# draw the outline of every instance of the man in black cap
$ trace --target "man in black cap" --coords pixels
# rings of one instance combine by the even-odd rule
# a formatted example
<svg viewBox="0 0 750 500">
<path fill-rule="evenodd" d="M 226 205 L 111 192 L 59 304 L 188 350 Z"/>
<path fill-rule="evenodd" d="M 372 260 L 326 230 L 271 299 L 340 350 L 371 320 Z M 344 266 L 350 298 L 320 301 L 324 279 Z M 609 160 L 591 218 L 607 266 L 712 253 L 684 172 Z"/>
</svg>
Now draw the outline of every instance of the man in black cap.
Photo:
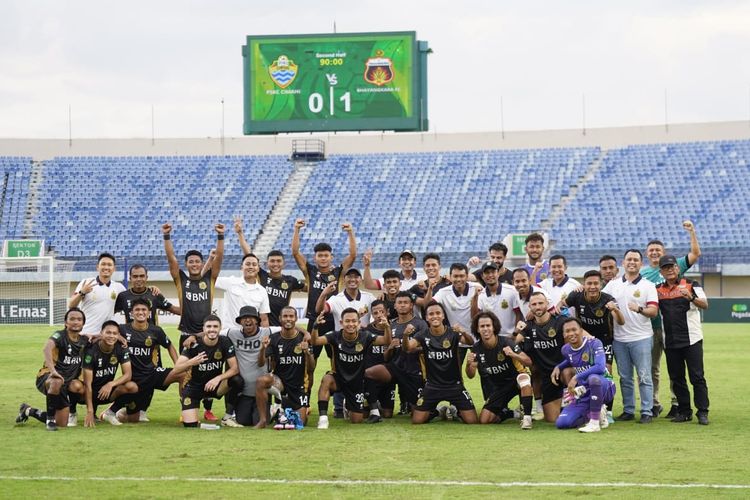
<svg viewBox="0 0 750 500">
<path fill-rule="evenodd" d="M 692 410 L 690 402 L 690 394 L 685 377 L 685 369 L 687 368 L 689 379 L 694 391 L 694 400 L 697 411 L 698 424 L 708 425 L 709 399 L 703 364 L 703 337 L 699 309 L 707 309 L 708 303 L 705 293 L 698 282 L 681 277 L 680 266 L 675 256 L 666 254 L 659 259 L 660 272 L 665 281 L 656 287 L 659 299 L 659 309 L 663 318 L 664 338 L 664 351 L 666 356 L 668 372 L 678 404 L 677 413 L 671 420 L 678 423 L 692 420 Z"/>
</svg>

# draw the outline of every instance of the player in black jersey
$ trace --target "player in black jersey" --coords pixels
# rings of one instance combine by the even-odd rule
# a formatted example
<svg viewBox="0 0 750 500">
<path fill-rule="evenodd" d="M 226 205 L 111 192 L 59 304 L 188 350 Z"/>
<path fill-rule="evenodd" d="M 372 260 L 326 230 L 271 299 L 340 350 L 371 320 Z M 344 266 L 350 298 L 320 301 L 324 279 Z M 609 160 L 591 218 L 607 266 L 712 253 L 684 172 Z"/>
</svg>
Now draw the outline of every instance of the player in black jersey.
<svg viewBox="0 0 750 500">
<path fill-rule="evenodd" d="M 188 335 L 201 332 L 204 318 L 211 314 L 214 284 L 220 272 L 224 251 L 224 224 L 216 224 L 214 228 L 217 234 L 217 243 L 215 253 L 210 267 L 205 268 L 202 253 L 197 250 L 190 250 L 186 253 L 185 262 L 187 273 L 180 268 L 171 239 L 172 225 L 166 222 L 162 227 L 165 251 L 169 266 L 169 270 L 176 286 L 181 308 L 181 320 L 178 328 L 182 332 L 181 344 Z"/>
<path fill-rule="evenodd" d="M 525 366 L 531 363 L 528 357 L 512 339 L 501 335 L 500 320 L 491 312 L 479 312 L 472 320 L 472 329 L 479 339 L 473 346 L 467 357 L 466 374 L 471 379 L 478 373 L 484 382 L 483 387 L 487 388 L 484 406 L 479 417 L 481 424 L 501 423 L 505 415 L 504 411 L 510 400 L 519 394 L 524 414 L 521 429 L 531 429 L 532 425 L 531 412 L 533 396 L 529 369 Z"/>
<path fill-rule="evenodd" d="M 187 372 L 187 381 L 183 388 L 181 396 L 182 412 L 182 420 L 184 427 L 198 427 L 200 400 L 206 398 L 220 398 L 230 390 L 230 384 L 241 389 L 243 382 L 240 376 L 233 342 L 227 336 L 218 336 L 221 329 L 221 319 L 215 315 L 210 315 L 205 318 L 203 325 L 203 334 L 196 337 L 196 342 L 190 347 L 185 349 L 175 363 L 173 373 L 180 374 Z M 229 366 L 225 372 L 225 365 Z"/>
<path fill-rule="evenodd" d="M 618 325 L 624 325 L 624 317 L 617 305 L 617 301 L 610 295 L 602 292 L 603 282 L 601 271 L 591 270 L 584 273 L 583 291 L 573 291 L 558 304 L 558 308 L 570 307 L 574 310 L 585 331 L 601 341 L 605 350 L 606 364 L 608 371 L 612 374 L 612 367 L 613 355 L 612 351 L 613 329 L 613 321 L 617 321 Z"/>
<path fill-rule="evenodd" d="M 327 243 L 322 242 L 315 245 L 314 250 L 314 264 L 309 263 L 305 256 L 300 252 L 300 230 L 305 224 L 304 219 L 296 219 L 291 246 L 293 258 L 302 272 L 308 287 L 307 315 L 309 332 L 316 319 L 316 304 L 320 295 L 330 282 L 337 282 L 336 292 L 338 293 L 343 275 L 343 271 L 348 270 L 354 263 L 357 253 L 357 248 L 353 225 L 345 222 L 340 226 L 348 235 L 349 253 L 338 267 L 333 265 L 333 255 L 331 246 Z M 323 334 L 333 330 L 334 324 L 332 316 L 328 314 L 324 323 L 318 325 L 319 333 Z M 316 351 L 316 359 L 320 352 L 320 347 Z"/>
<path fill-rule="evenodd" d="M 125 317 L 125 322 L 128 323 L 132 321 L 131 311 L 132 303 L 136 298 L 143 298 L 150 302 L 151 306 L 151 313 L 149 317 L 149 323 L 158 325 L 158 310 L 167 311 L 177 315 L 181 314 L 180 307 L 171 303 L 161 293 L 159 289 L 153 286 L 148 286 L 148 270 L 143 264 L 135 264 L 129 268 L 129 280 L 130 288 L 125 291 L 118 294 L 115 304 L 114 311 L 123 313 Z"/>
<path fill-rule="evenodd" d="M 469 332 L 464 331 L 459 327 L 447 327 L 445 310 L 442 304 L 432 301 L 425 309 L 426 319 L 429 327 L 428 331 L 416 334 L 414 338 L 410 338 L 409 329 L 405 329 L 402 343 L 403 349 L 407 352 L 412 352 L 421 346 L 420 361 L 426 382 L 422 394 L 412 412 L 412 423 L 419 424 L 427 422 L 432 411 L 436 409 L 439 401 L 447 401 L 457 409 L 463 422 L 469 424 L 477 423 L 478 419 L 471 396 L 463 383 L 459 353 L 459 343 L 473 344 L 474 340 Z"/>
<path fill-rule="evenodd" d="M 331 362 L 331 369 L 322 379 L 318 394 L 319 419 L 318 424 L 318 429 L 328 429 L 328 403 L 331 393 L 341 390 L 345 399 L 345 407 L 350 411 L 350 419 L 352 423 L 361 423 L 364 418 L 364 386 L 365 354 L 372 345 L 382 346 L 390 344 L 392 339 L 391 331 L 386 319 L 383 318 L 384 335 L 377 336 L 364 330 L 360 330 L 360 319 L 358 311 L 352 308 L 342 310 L 341 318 L 342 330 L 331 332 L 322 337 L 318 336 L 317 321 L 313 328 L 311 335 L 311 344 L 316 345 L 329 345 L 332 351 Z M 317 317 L 319 322 L 324 320 L 323 313 Z"/>
<path fill-rule="evenodd" d="M 163 368 L 158 366 L 158 350 L 160 346 L 165 347 L 174 363 L 177 359 L 177 351 L 162 328 L 148 323 L 150 308 L 149 303 L 142 299 L 136 299 L 133 303 L 132 308 L 133 322 L 126 324 L 120 325 L 120 335 L 127 341 L 133 375 L 132 379 L 138 387 L 138 392 L 133 398 L 128 395 L 119 397 L 107 411 L 113 411 L 121 421 L 137 422 L 139 418 L 139 412 L 147 409 L 155 389 L 166 390 L 170 384 L 181 381 L 182 376 L 173 372 L 173 368 Z"/>
<path fill-rule="evenodd" d="M 410 288 L 409 292 L 415 296 L 415 302 L 422 310 L 422 316 L 425 317 L 425 306 L 432 300 L 432 296 L 439 290 L 452 284 L 449 280 L 440 274 L 441 266 L 440 256 L 436 253 L 428 253 L 423 256 L 423 269 L 428 278 L 419 282 Z"/>
<path fill-rule="evenodd" d="M 368 424 L 381 422 L 383 418 L 392 418 L 395 401 L 395 382 L 381 384 L 370 378 L 365 377 L 365 398 L 368 404 L 369 415 L 367 420 Z M 386 325 L 389 329 L 388 313 L 385 302 L 378 299 L 371 303 L 370 308 L 373 321 L 364 329 L 377 337 L 384 336 Z M 365 355 L 365 371 L 373 366 L 384 365 L 386 352 L 392 353 L 391 347 L 392 341 L 389 345 L 372 345 Z"/>
<path fill-rule="evenodd" d="M 549 311 L 549 303 L 545 294 L 539 291 L 532 293 L 529 302 L 530 311 L 535 317 L 527 323 L 521 321 L 517 324 L 516 331 L 517 335 L 515 340 L 522 345 L 522 350 L 527 354 L 536 370 L 532 372 L 532 376 L 540 379 L 541 402 L 543 410 L 544 419 L 549 422 L 555 422 L 561 410 L 562 387 L 552 383 L 550 377 L 555 367 L 562 359 L 561 349 L 564 343 L 562 324 L 568 317 L 552 315 Z"/>
<path fill-rule="evenodd" d="M 281 310 L 281 331 L 270 336 L 266 350 L 269 360 L 269 374 L 260 376 L 256 383 L 256 405 L 260 408 L 266 408 L 268 404 L 268 393 L 274 394 L 280 399 L 283 407 L 293 409 L 299 413 L 304 425 L 307 424 L 311 382 L 316 365 L 316 361 L 310 349 L 304 333 L 296 328 L 297 313 L 295 308 L 287 306 Z M 264 428 L 267 424 L 267 412 L 259 412 L 259 420 L 255 428 Z"/>
<path fill-rule="evenodd" d="M 282 274 L 285 264 L 284 254 L 279 250 L 271 250 L 268 254 L 266 264 L 267 270 L 260 268 L 258 275 L 258 282 L 265 287 L 269 301 L 270 313 L 268 317 L 270 326 L 281 326 L 280 317 L 281 311 L 290 304 L 292 293 L 296 291 L 302 291 L 306 289 L 306 284 L 293 276 Z M 243 255 L 251 254 L 252 250 L 244 235 L 241 218 L 236 217 L 234 221 L 234 229 L 238 236 Z"/>
<path fill-rule="evenodd" d="M 70 308 L 66 313 L 64 319 L 65 328 L 52 334 L 47 341 L 43 350 L 44 356 L 44 364 L 37 374 L 36 386 L 39 391 L 46 396 L 46 411 L 42 411 L 22 402 L 15 423 L 25 423 L 30 416 L 46 424 L 46 430 L 56 431 L 58 427 L 74 426 L 78 423 L 69 422 L 69 408 L 84 392 L 84 388 L 79 378 L 81 368 L 83 351 L 88 344 L 88 339 L 81 334 L 86 319 L 83 311 L 77 308 Z"/>
<path fill-rule="evenodd" d="M 84 423 L 85 427 L 95 427 L 95 414 L 98 405 L 107 405 L 117 398 L 125 394 L 135 394 L 138 390 L 137 385 L 131 381 L 132 373 L 128 349 L 119 342 L 119 324 L 112 320 L 104 321 L 98 342 L 94 343 L 87 348 L 84 354 L 83 365 L 83 380 L 85 391 L 85 400 L 87 411 Z M 122 425 L 110 411 L 107 421 L 114 425 Z M 115 379 L 119 365 L 121 376 Z"/>
<path fill-rule="evenodd" d="M 399 316 L 395 308 L 395 302 L 396 296 L 401 289 L 402 284 L 400 272 L 390 269 L 385 271 L 382 276 L 382 285 L 377 281 L 372 279 L 371 268 L 372 250 L 367 250 L 362 258 L 364 271 L 363 280 L 365 288 L 372 289 L 380 289 L 382 286 L 382 293 L 379 298 L 385 303 L 387 309 L 389 321 L 395 319 Z"/>
<path fill-rule="evenodd" d="M 396 295 L 395 306 L 399 317 L 392 321 L 391 326 L 393 339 L 383 356 L 385 363 L 371 366 L 365 372 L 366 379 L 370 379 L 381 385 L 398 384 L 400 402 L 404 408 L 403 414 L 408 412 L 411 406 L 415 406 L 417 401 L 420 397 L 424 386 L 420 364 L 420 357 L 419 352 L 406 352 L 402 347 L 403 332 L 408 328 L 410 336 L 422 332 L 426 332 L 428 328 L 427 323 L 421 319 L 414 316 L 414 298 L 412 294 L 406 291 L 401 291 Z"/>
</svg>

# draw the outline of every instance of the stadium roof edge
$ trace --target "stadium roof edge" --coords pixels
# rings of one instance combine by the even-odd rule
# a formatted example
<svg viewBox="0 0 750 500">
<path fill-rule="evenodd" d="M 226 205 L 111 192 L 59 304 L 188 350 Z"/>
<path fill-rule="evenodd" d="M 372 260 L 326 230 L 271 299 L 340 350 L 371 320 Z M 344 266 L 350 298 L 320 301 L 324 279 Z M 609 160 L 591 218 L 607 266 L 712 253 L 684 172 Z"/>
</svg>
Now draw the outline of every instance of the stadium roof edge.
<svg viewBox="0 0 750 500">
<path fill-rule="evenodd" d="M 656 144 L 701 141 L 750 140 L 750 121 L 742 121 L 656 125 L 598 128 L 555 130 L 458 133 L 360 133 L 291 134 L 268 136 L 213 138 L 157 138 L 154 142 L 149 138 L 75 138 L 70 142 L 66 139 L 0 138 L 0 156 L 29 156 L 37 160 L 47 160 L 55 157 L 78 156 L 183 156 L 290 155 L 292 140 L 302 137 L 325 139 L 327 154 L 349 154 L 415 152 L 431 152 L 578 147 L 599 147 L 603 149 L 619 148 L 639 144 Z"/>
</svg>

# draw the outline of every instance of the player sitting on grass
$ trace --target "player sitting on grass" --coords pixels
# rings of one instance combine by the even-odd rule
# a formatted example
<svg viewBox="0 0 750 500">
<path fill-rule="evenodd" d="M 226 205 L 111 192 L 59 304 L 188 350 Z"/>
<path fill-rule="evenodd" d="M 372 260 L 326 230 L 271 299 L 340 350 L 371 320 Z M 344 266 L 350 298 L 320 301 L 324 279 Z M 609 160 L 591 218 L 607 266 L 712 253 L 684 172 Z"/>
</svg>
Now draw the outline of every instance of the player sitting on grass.
<svg viewBox="0 0 750 500">
<path fill-rule="evenodd" d="M 120 344 L 118 323 L 112 320 L 108 320 L 103 323 L 99 341 L 94 343 L 85 351 L 83 363 L 83 378 L 87 411 L 84 424 L 87 427 L 94 427 L 96 410 L 98 405 L 108 405 L 117 398 L 125 394 L 134 394 L 138 392 L 138 387 L 132 380 L 132 369 L 128 349 Z M 114 425 L 121 425 L 121 422 L 112 415 L 107 421 Z M 121 377 L 114 379 L 119 365 L 121 372 Z"/>
<path fill-rule="evenodd" d="M 615 384 L 605 376 L 606 370 L 606 358 L 602 341 L 584 334 L 580 321 L 575 318 L 568 318 L 562 323 L 563 333 L 566 343 L 562 348 L 563 359 L 552 371 L 551 378 L 552 384 L 566 383 L 569 393 L 576 396 L 574 401 L 564 407 L 556 421 L 556 426 L 561 429 L 579 427 L 579 431 L 587 433 L 600 431 L 600 429 L 609 425 L 605 413 L 600 410 L 606 402 L 613 400 L 615 393 Z"/>
<path fill-rule="evenodd" d="M 383 336 L 378 336 L 365 330 L 360 330 L 360 315 L 355 308 L 345 308 L 341 314 L 342 329 L 328 333 L 319 338 L 317 324 L 325 322 L 325 313 L 320 313 L 311 334 L 313 346 L 329 345 L 332 351 L 331 365 L 332 370 L 323 377 L 318 394 L 318 404 L 319 412 L 318 429 L 327 429 L 329 425 L 327 413 L 330 395 L 334 392 L 341 391 L 345 399 L 345 407 L 350 413 L 351 423 L 361 423 L 364 418 L 364 385 L 365 355 L 372 345 L 381 346 L 389 346 L 392 340 L 391 330 L 386 317 L 382 317 Z"/>
<path fill-rule="evenodd" d="M 282 406 L 298 412 L 303 424 L 307 425 L 307 421 L 311 383 L 316 365 L 316 361 L 305 338 L 305 332 L 296 328 L 297 312 L 295 308 L 288 306 L 282 309 L 280 315 L 281 331 L 273 334 L 267 340 L 268 344 L 266 350 L 268 357 L 270 373 L 258 377 L 256 384 L 256 403 L 258 407 L 264 409 L 268 407 L 268 394 L 272 394 L 281 400 Z M 255 428 L 265 428 L 268 422 L 266 411 L 259 411 L 259 420 Z"/>
<path fill-rule="evenodd" d="M 44 351 L 44 364 L 37 374 L 36 386 L 39 391 L 46 396 L 46 411 L 42 411 L 22 402 L 15 422 L 19 424 L 26 422 L 30 416 L 46 424 L 46 430 L 56 431 L 58 427 L 75 426 L 77 422 L 69 422 L 69 406 L 84 393 L 84 386 L 78 378 L 81 370 L 82 354 L 89 340 L 80 334 L 86 321 L 83 311 L 77 308 L 71 308 L 66 313 L 64 319 L 65 328 L 52 334 L 45 344 Z"/>
<path fill-rule="evenodd" d="M 527 356 L 513 340 L 502 335 L 500 322 L 493 312 L 482 312 L 474 316 L 472 323 L 472 329 L 479 338 L 469 352 L 466 367 L 466 375 L 473 379 L 478 371 L 488 390 L 486 401 L 479 417 L 481 424 L 502 423 L 504 414 L 503 409 L 507 407 L 509 401 L 519 395 L 524 414 L 520 428 L 528 430 L 532 428 L 532 419 L 531 415 L 533 394 L 529 369 L 523 365 L 531 363 Z"/>
<path fill-rule="evenodd" d="M 208 315 L 203 322 L 203 335 L 196 335 L 196 342 L 190 347 L 185 349 L 176 361 L 173 373 L 178 375 L 187 371 L 189 378 L 182 391 L 182 422 L 185 427 L 198 427 L 200 401 L 205 398 L 220 398 L 229 391 L 231 385 L 240 390 L 244 382 L 239 374 L 234 345 L 228 337 L 219 335 L 221 328 L 221 321 L 218 316 Z M 228 369 L 224 371 L 224 364 L 228 365 Z"/>
</svg>

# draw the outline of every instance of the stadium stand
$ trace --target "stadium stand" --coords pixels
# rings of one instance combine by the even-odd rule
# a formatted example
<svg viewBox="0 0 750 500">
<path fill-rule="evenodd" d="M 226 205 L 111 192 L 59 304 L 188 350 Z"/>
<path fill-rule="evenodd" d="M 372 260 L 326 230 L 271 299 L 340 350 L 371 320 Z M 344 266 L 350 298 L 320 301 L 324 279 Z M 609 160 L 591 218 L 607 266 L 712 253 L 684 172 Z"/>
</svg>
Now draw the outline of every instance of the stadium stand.
<svg viewBox="0 0 750 500">
<path fill-rule="evenodd" d="M 28 157 L 15 157 L 0 157 L 0 239 L 17 238 L 22 238 L 28 201 L 32 159 Z"/>
<path fill-rule="evenodd" d="M 590 147 L 415 153 L 339 154 L 315 165 L 273 245 L 288 252 L 294 218 L 303 217 L 310 223 L 302 233 L 302 251 L 309 255 L 315 242 L 328 241 L 340 255 L 347 250 L 340 222 L 353 221 L 361 251 L 372 247 L 376 257 L 372 267 L 391 267 L 402 249 L 440 252 L 447 263 L 485 252 L 487 245 L 511 233 L 543 229 L 551 235 L 554 249 L 571 257 L 571 264 L 589 264 L 604 253 L 618 253 L 633 245 L 640 247 L 655 236 L 679 252 L 687 245 L 680 222 L 690 217 L 699 227 L 704 254 L 728 263 L 747 261 L 750 254 L 750 221 L 746 218 L 750 204 L 750 140 L 732 140 L 631 146 L 606 150 Z M 166 220 L 173 222 L 178 253 L 194 247 L 207 252 L 213 242 L 212 225 L 218 220 L 230 225 L 234 214 L 243 217 L 247 237 L 252 244 L 278 200 L 285 198 L 284 187 L 296 167 L 283 156 L 250 156 L 58 157 L 42 163 L 40 182 L 32 188 L 38 201 L 26 228 L 29 235 L 46 239 L 61 256 L 88 261 L 103 249 L 147 263 L 152 269 L 167 269 L 157 225 Z M 2 236 L 19 237 L 23 232 L 32 159 L 4 156 L 0 161 L 3 177 Z M 239 250 L 234 243 L 228 249 L 227 267 L 239 265 Z"/>
<path fill-rule="evenodd" d="M 173 224 L 175 244 L 179 253 L 195 247 L 207 252 L 215 242 L 214 223 L 225 222 L 230 232 L 233 215 L 244 218 L 247 234 L 259 233 L 293 167 L 283 157 L 214 157 L 210 156 L 178 157 L 64 157 L 45 162 L 42 181 L 39 187 L 39 208 L 34 221 L 34 234 L 44 235 L 55 248 L 58 255 L 77 258 L 91 257 L 106 249 L 119 256 L 130 256 L 153 266 L 164 268 L 163 246 L 158 227 L 168 220 Z"/>
</svg>

